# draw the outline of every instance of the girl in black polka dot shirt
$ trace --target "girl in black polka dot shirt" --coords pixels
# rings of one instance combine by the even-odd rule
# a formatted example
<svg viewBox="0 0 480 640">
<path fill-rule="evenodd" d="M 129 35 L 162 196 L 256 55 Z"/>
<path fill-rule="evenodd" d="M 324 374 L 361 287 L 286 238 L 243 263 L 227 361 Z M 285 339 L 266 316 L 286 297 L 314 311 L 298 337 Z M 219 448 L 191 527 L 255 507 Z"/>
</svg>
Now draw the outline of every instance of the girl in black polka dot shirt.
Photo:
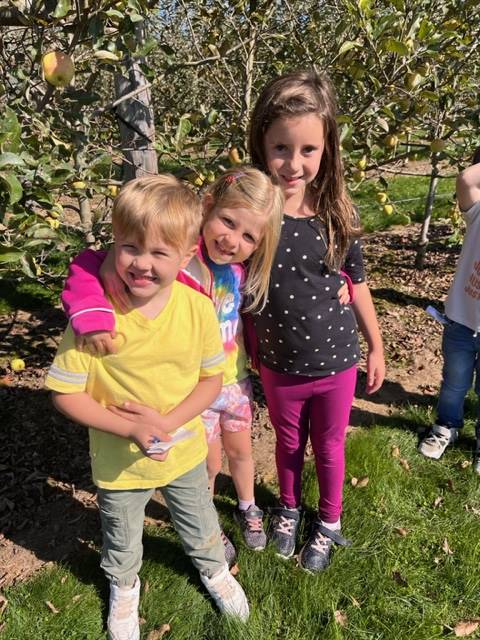
<svg viewBox="0 0 480 640">
<path fill-rule="evenodd" d="M 310 536 L 299 555 L 300 566 L 309 571 L 320 571 L 328 565 L 332 544 L 348 544 L 341 534 L 342 491 L 345 465 L 344 442 L 354 393 L 359 352 L 357 322 L 368 344 L 367 371 L 367 393 L 373 393 L 381 386 L 385 373 L 383 346 L 371 297 L 365 278 L 357 215 L 345 190 L 336 119 L 336 101 L 328 79 L 313 72 L 298 72 L 275 79 L 264 88 L 253 111 L 250 134 L 250 151 L 253 163 L 279 182 L 285 197 L 285 212 L 280 241 L 272 270 L 267 305 L 253 319 L 258 346 L 260 373 L 271 419 L 277 435 L 276 457 L 281 503 L 274 519 L 272 537 L 278 553 L 284 557 L 293 556 L 300 517 L 301 477 L 306 443 L 309 435 L 313 448 L 320 491 L 319 512 Z M 336 293 L 344 282 L 343 271 L 352 280 L 353 305 L 342 305 Z"/>
</svg>

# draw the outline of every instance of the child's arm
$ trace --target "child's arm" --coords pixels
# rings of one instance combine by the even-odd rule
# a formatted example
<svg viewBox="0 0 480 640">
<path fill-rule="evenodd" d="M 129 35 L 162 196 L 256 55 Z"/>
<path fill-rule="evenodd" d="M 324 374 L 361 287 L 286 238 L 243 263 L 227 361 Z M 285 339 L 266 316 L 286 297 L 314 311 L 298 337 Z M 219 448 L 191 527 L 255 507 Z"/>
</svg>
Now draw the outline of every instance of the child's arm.
<svg viewBox="0 0 480 640">
<path fill-rule="evenodd" d="M 76 347 L 80 350 L 84 350 L 99 356 L 117 352 L 113 342 L 115 321 L 113 313 L 113 308 L 106 296 L 100 276 L 104 279 L 107 292 L 123 304 L 122 296 L 124 289 L 123 283 L 118 283 L 118 279 L 110 254 L 91 250 L 87 250 L 78 255 L 70 265 L 69 272 L 61 298 L 65 311 L 70 320 L 76 336 Z"/>
<path fill-rule="evenodd" d="M 93 428 L 125 438 L 134 440 L 146 455 L 148 449 L 156 439 L 167 441 L 171 439 L 160 427 L 142 422 L 134 422 L 115 415 L 96 401 L 87 392 L 69 393 L 61 393 L 53 391 L 52 395 L 53 403 L 56 408 L 72 420 L 84 426 Z M 148 455 L 155 460 L 164 460 L 169 452 L 161 454 Z"/>
<path fill-rule="evenodd" d="M 166 433 L 170 433 L 199 415 L 212 404 L 219 394 L 222 386 L 223 374 L 201 378 L 195 388 L 183 401 L 167 414 L 162 415 L 150 407 L 129 401 L 124 403 L 122 407 L 110 406 L 109 411 L 134 424 L 151 424 Z"/>
<path fill-rule="evenodd" d="M 461 210 L 466 211 L 472 207 L 475 203 L 480 201 L 480 164 L 474 164 L 466 169 L 457 176 L 456 187 L 457 200 Z"/>
<path fill-rule="evenodd" d="M 358 323 L 360 329 L 368 345 L 367 368 L 367 393 L 371 394 L 380 388 L 385 377 L 385 365 L 383 349 L 383 344 L 377 319 L 373 303 L 369 289 L 365 281 L 358 284 L 353 284 L 354 294 L 354 300 L 352 304 Z"/>
</svg>

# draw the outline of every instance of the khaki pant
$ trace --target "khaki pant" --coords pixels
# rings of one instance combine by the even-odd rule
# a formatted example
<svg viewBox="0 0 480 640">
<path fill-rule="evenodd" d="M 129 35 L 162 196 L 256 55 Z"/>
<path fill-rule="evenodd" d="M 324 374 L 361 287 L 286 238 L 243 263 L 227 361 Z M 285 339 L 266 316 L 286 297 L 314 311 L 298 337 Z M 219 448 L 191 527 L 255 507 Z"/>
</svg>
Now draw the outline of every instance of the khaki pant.
<svg viewBox="0 0 480 640">
<path fill-rule="evenodd" d="M 224 548 L 220 535 L 218 518 L 209 489 L 205 461 L 200 465 L 160 489 L 169 509 L 174 526 L 180 537 L 184 550 L 200 573 L 210 577 L 217 574 L 226 564 Z M 141 566 L 143 551 L 142 539 L 145 508 L 155 489 L 115 490 L 97 488 L 103 537 L 101 565 L 108 579 L 119 587 L 132 585 Z"/>
</svg>

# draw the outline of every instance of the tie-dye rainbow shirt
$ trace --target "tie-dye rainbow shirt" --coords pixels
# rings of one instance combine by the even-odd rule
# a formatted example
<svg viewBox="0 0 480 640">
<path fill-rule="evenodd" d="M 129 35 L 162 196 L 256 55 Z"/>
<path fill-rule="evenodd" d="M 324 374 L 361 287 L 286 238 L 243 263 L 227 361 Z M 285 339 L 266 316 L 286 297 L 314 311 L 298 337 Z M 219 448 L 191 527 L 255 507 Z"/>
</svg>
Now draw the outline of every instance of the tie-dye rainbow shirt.
<svg viewBox="0 0 480 640">
<path fill-rule="evenodd" d="M 243 328 L 240 313 L 242 298 L 241 290 L 244 276 L 244 268 L 237 264 L 229 265 L 218 265 L 207 259 L 207 264 L 211 270 L 213 278 L 212 298 L 220 325 L 226 360 L 223 384 L 231 384 L 248 377 L 246 352 L 243 339 Z"/>
</svg>

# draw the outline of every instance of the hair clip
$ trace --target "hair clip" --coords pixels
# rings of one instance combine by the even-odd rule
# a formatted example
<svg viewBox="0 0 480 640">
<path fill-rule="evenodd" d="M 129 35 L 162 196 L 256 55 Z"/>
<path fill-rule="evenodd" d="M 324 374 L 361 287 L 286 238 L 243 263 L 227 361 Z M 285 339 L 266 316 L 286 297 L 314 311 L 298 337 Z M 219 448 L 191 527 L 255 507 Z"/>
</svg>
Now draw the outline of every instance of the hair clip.
<svg viewBox="0 0 480 640">
<path fill-rule="evenodd" d="M 229 175 L 225 178 L 225 182 L 228 184 L 232 184 L 237 180 L 246 175 L 245 173 L 241 172 L 237 172 Z"/>
</svg>

